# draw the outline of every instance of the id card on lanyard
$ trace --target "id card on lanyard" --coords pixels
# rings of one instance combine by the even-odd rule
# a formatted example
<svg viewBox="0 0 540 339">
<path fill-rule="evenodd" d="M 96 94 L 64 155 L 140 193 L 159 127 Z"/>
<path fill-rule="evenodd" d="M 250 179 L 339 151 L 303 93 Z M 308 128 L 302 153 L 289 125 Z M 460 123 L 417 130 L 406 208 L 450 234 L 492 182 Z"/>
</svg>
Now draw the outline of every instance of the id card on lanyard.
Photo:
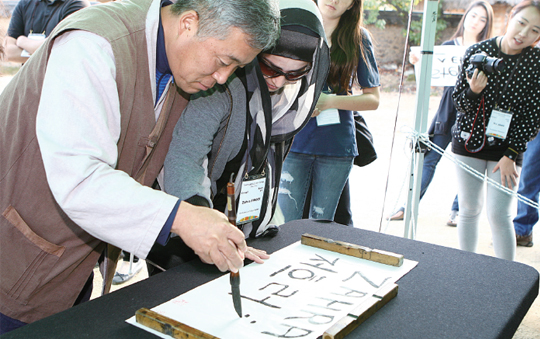
<svg viewBox="0 0 540 339">
<path fill-rule="evenodd" d="M 500 99 L 505 92 L 513 77 L 523 56 L 523 52 L 517 60 L 511 72 L 509 77 L 506 81 L 505 84 L 496 101 L 496 104 L 491 113 L 491 115 L 487 126 L 485 132 L 487 137 L 494 137 L 500 139 L 505 140 L 507 136 L 511 122 L 513 114 L 510 110 L 499 109 L 498 106 Z M 503 38 L 501 38 L 498 45 L 499 49 L 498 57 L 501 58 L 501 45 Z"/>
<path fill-rule="evenodd" d="M 258 220 L 260 217 L 261 208 L 266 184 L 266 176 L 264 172 L 262 174 L 250 176 L 246 176 L 242 182 L 240 195 L 238 204 L 237 219 L 237 225 L 239 225 Z"/>
<path fill-rule="evenodd" d="M 486 131 L 486 135 L 501 139 L 503 140 L 506 139 L 509 129 L 513 114 L 512 112 L 504 110 L 497 109 L 493 109 L 490 117 L 488 125 Z"/>
<path fill-rule="evenodd" d="M 61 4 L 54 4 L 53 5 L 54 1 L 47 5 L 48 9 L 50 4 L 50 6 L 55 6 L 53 10 L 50 13 L 50 15 L 44 15 L 48 18 L 43 25 L 43 33 L 34 33 L 34 18 L 36 10 L 38 3 L 36 3 L 32 12 L 30 25 L 31 29 L 28 36 L 29 39 L 38 41 L 42 41 L 46 39 L 45 31 L 49 22 L 54 15 L 57 10 L 64 6 Z M 21 53 L 21 57 L 29 57 L 32 55 L 28 51 L 24 50 Z"/>
<path fill-rule="evenodd" d="M 333 109 L 329 109 L 321 111 L 319 115 L 316 116 L 317 127 L 318 126 L 323 126 L 336 124 L 340 124 L 340 118 L 338 109 L 332 108 Z"/>
<path fill-rule="evenodd" d="M 338 109 L 334 108 L 330 108 L 322 111 L 316 116 L 316 120 L 317 126 L 325 126 L 329 125 L 340 124 L 340 118 Z M 330 96 L 335 96 L 335 94 L 331 94 L 325 93 Z"/>
</svg>

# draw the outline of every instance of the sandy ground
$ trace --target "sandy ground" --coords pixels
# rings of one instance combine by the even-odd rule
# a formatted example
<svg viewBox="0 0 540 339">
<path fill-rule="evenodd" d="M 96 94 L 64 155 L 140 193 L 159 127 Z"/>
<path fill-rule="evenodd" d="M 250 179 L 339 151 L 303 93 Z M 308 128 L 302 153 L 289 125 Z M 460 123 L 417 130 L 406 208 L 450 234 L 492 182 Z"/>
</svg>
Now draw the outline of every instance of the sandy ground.
<svg viewBox="0 0 540 339">
<path fill-rule="evenodd" d="M 377 111 L 365 112 L 364 116 L 374 136 L 378 157 L 376 161 L 364 168 L 354 167 L 350 177 L 352 201 L 355 227 L 357 227 L 399 236 L 404 236 L 404 222 L 400 221 L 387 222 L 385 218 L 405 201 L 408 184 L 410 156 L 407 136 L 414 123 L 416 108 L 416 95 L 409 88 L 400 98 L 397 92 L 386 92 L 384 87 L 381 96 L 381 105 Z M 452 201 L 456 193 L 454 166 L 449 160 L 442 158 L 432 183 L 420 205 L 415 239 L 443 246 L 458 248 L 458 241 L 456 228 L 445 226 Z M 540 298 L 537 298 L 514 336 L 515 339 L 540 338 Z M 540 271 L 540 234 L 537 226 L 534 236 L 538 243 L 532 248 L 517 247 L 516 261 L 529 265 Z M 485 255 L 494 255 L 491 240 L 491 233 L 484 212 L 481 221 L 481 237 L 478 252 Z M 146 278 L 147 273 L 145 267 L 137 276 L 125 284 L 113 286 L 113 291 Z M 436 94 L 430 97 L 428 122 L 437 108 L 440 96 Z M 98 297 L 101 283 L 100 274 L 96 274 L 93 298 Z M 10 77 L 0 77 L 0 92 L 11 78 Z"/>
</svg>

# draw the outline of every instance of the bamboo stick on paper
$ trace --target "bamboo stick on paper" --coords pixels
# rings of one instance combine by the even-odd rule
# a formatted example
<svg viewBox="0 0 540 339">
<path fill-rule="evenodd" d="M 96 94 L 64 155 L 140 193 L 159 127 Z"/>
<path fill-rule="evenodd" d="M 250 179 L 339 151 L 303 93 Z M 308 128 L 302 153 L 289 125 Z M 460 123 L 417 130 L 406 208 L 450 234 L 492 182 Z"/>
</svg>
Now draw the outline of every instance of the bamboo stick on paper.
<svg viewBox="0 0 540 339">
<path fill-rule="evenodd" d="M 142 308 L 136 311 L 136 321 L 140 324 L 177 339 L 219 339 L 219 338 L 206 333 L 182 323 L 145 308 Z"/>
<path fill-rule="evenodd" d="M 301 241 L 302 244 L 327 250 L 364 259 L 398 267 L 402 266 L 403 262 L 403 255 L 385 251 L 370 248 L 344 242 L 334 240 L 309 234 L 302 234 Z"/>
</svg>

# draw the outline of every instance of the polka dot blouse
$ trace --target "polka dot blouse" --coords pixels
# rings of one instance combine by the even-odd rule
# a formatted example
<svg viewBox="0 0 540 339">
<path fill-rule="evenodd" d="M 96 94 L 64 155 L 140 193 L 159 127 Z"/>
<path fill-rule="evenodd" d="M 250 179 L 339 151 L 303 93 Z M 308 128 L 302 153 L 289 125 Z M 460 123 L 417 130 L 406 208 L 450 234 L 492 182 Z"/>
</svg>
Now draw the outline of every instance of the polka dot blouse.
<svg viewBox="0 0 540 339">
<path fill-rule="evenodd" d="M 458 113 L 455 125 L 452 130 L 453 144 L 452 148 L 455 154 L 472 156 L 483 159 L 497 161 L 504 155 L 513 159 L 526 150 L 526 143 L 537 134 L 540 126 L 540 48 L 525 48 L 520 55 L 506 55 L 500 51 L 495 37 L 473 45 L 467 49 L 464 58 L 462 68 L 453 93 L 453 97 Z M 479 96 L 470 90 L 466 77 L 466 70 L 470 63 L 471 56 L 481 51 L 486 52 L 489 56 L 503 59 L 505 67 L 503 71 L 498 74 L 486 73 L 488 80 L 487 85 Z M 485 133 L 491 114 L 497 103 L 500 110 L 507 110 L 513 113 L 506 139 L 486 138 Z M 483 96 L 485 113 L 479 108 Z"/>
</svg>

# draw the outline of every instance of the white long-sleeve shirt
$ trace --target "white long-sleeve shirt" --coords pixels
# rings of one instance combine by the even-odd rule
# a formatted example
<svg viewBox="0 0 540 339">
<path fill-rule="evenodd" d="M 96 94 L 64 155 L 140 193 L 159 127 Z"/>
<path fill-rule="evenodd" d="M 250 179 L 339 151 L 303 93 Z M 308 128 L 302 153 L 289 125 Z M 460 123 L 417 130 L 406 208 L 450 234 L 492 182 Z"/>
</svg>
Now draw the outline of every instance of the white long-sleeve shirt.
<svg viewBox="0 0 540 339">
<path fill-rule="evenodd" d="M 70 31 L 57 38 L 53 46 L 47 69 L 37 116 L 36 130 L 49 185 L 57 202 L 66 214 L 81 227 L 97 238 L 126 250 L 137 256 L 145 258 L 170 214 L 178 198 L 139 184 L 124 172 L 115 169 L 118 157 L 117 144 L 121 129 L 120 105 L 115 80 L 116 72 L 113 52 L 110 44 L 103 37 L 84 31 Z M 148 14 L 147 25 L 148 50 L 152 90 L 155 97 L 155 59 L 157 28 L 159 15 L 154 12 L 160 10 L 159 1 L 154 1 Z M 161 110 L 161 100 L 155 108 L 156 119 Z"/>
</svg>

